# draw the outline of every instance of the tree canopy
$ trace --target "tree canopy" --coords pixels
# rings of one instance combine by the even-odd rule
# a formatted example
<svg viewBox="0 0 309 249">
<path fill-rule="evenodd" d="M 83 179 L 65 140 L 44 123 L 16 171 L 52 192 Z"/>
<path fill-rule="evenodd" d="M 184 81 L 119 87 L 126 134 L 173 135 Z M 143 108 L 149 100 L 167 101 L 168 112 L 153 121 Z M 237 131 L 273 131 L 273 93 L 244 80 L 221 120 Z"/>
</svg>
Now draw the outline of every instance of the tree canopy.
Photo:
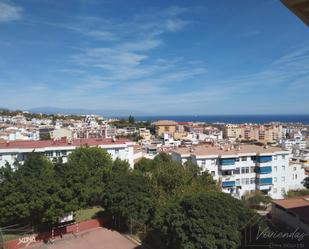
<svg viewBox="0 0 309 249">
<path fill-rule="evenodd" d="M 7 165 L 0 169 L 0 225 L 29 223 L 34 225 L 49 224 L 56 222 L 58 218 L 69 212 L 85 207 L 99 204 L 103 195 L 105 185 L 109 179 L 114 166 L 115 171 L 128 170 L 128 163 L 117 160 L 113 162 L 110 156 L 105 150 L 98 148 L 83 147 L 76 150 L 69 155 L 68 162 L 64 163 L 60 160 L 52 161 L 48 159 L 40 153 L 29 153 L 23 164 Z"/>
<path fill-rule="evenodd" d="M 309 177 L 307 177 L 303 180 L 303 181 L 304 188 L 305 186 L 308 190 L 309 188 Z"/>
<path fill-rule="evenodd" d="M 172 160 L 171 156 L 161 153 L 152 160 L 148 159 L 143 159 L 137 162 L 133 171 L 127 162 L 117 159 L 113 161 L 110 155 L 105 150 L 95 147 L 81 147 L 69 154 L 67 162 L 63 162 L 61 158 L 56 160 L 50 160 L 41 154 L 37 153 L 29 153 L 23 164 L 7 165 L 0 169 L 0 226 L 15 224 L 49 225 L 54 223 L 68 212 L 100 204 L 119 226 L 129 229 L 132 225 L 132 221 L 147 229 L 143 229 L 143 236 L 155 245 L 154 241 L 159 241 L 158 248 L 237 248 L 241 242 L 241 227 L 251 214 L 242 202 L 226 194 L 221 193 L 217 183 L 208 172 L 203 171 L 200 167 L 192 163 L 181 164 Z"/>
<path fill-rule="evenodd" d="M 245 208 L 241 202 L 226 194 L 213 191 L 201 192 L 188 196 L 184 196 L 177 200 L 169 203 L 157 219 L 157 223 L 153 230 L 149 233 L 148 242 L 152 243 L 156 243 L 157 248 L 182 249 L 201 248 L 205 249 L 220 248 L 238 248 L 241 242 L 241 230 L 246 221 L 251 215 L 249 211 Z"/>
<path fill-rule="evenodd" d="M 27 223 L 36 224 L 53 222 L 64 214 L 67 208 L 67 204 L 60 196 L 61 189 L 55 178 L 54 166 L 50 161 L 41 155 L 36 153 L 31 153 L 23 165 L 18 165 L 15 171 L 8 165 L 3 169 L 1 169 L 2 181 L 0 185 L 0 211 L 1 215 L 0 220 L 1 224 L 6 224 L 14 222 L 21 223 Z"/>
<path fill-rule="evenodd" d="M 139 223 L 145 224 L 148 223 L 154 212 L 155 204 L 155 199 L 154 192 L 151 185 L 146 178 L 141 175 L 137 174 L 133 174 L 125 175 L 123 174 L 116 178 L 107 185 L 104 197 L 102 201 L 102 206 L 110 213 L 116 217 L 119 223 L 119 218 L 124 223 L 129 223 L 131 219 Z"/>
</svg>

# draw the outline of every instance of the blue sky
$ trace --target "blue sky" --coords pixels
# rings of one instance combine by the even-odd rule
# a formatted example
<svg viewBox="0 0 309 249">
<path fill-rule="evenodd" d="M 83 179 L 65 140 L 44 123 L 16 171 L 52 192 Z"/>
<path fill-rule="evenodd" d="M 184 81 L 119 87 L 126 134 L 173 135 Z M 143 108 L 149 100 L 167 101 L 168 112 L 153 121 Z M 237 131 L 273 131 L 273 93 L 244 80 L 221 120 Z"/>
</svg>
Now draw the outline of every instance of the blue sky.
<svg viewBox="0 0 309 249">
<path fill-rule="evenodd" d="M 118 116 L 123 109 L 140 114 L 266 114 L 309 113 L 309 29 L 292 13 L 278 1 L 268 0 L 245 1 L 163 0 L 157 1 L 135 0 L 67 0 L 63 1 L 41 0 L 0 0 L 0 107 L 26 109 L 45 106 L 54 107 L 114 110 Z"/>
</svg>

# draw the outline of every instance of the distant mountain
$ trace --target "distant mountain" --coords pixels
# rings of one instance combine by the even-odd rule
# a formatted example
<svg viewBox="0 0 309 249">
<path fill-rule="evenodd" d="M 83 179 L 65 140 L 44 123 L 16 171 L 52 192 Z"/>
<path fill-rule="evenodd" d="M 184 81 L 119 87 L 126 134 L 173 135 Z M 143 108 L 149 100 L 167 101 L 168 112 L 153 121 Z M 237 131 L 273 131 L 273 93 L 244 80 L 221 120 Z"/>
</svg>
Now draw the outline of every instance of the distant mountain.
<svg viewBox="0 0 309 249">
<path fill-rule="evenodd" d="M 133 110 L 120 110 L 122 109 L 116 110 L 108 110 L 90 109 L 70 108 L 47 107 L 46 107 L 36 107 L 38 108 L 33 108 L 26 110 L 33 113 L 55 114 L 71 114 L 80 115 L 93 114 L 111 117 L 117 117 L 133 115 L 145 115 L 145 113 Z"/>
</svg>

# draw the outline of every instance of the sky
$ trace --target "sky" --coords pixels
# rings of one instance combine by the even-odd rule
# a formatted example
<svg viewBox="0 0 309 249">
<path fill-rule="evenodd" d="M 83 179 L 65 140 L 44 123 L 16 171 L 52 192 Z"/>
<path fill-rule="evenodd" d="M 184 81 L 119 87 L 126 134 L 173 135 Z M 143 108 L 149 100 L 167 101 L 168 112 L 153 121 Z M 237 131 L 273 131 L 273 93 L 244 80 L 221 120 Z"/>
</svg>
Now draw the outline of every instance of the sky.
<svg viewBox="0 0 309 249">
<path fill-rule="evenodd" d="M 43 0 L 0 0 L 0 107 L 26 110 L 39 107 L 78 108 L 94 110 L 109 110 L 120 116 L 124 112 L 145 115 L 258 114 L 309 114 L 309 28 L 303 23 L 278 0 L 252 0 L 248 1 L 164 0 L 149 1 L 145 0 L 67 0 L 63 1 Z"/>
</svg>

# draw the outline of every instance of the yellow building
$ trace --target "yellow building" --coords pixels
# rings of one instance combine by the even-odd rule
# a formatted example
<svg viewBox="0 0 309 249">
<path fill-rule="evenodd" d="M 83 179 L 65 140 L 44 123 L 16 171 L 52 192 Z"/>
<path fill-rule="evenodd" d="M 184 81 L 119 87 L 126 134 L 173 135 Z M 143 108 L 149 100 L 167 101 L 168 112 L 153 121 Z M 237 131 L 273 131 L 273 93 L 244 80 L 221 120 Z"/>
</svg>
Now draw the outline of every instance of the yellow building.
<svg viewBox="0 0 309 249">
<path fill-rule="evenodd" d="M 283 137 L 283 132 L 282 127 L 283 126 L 274 124 L 262 125 L 234 125 L 230 124 L 225 126 L 224 132 L 225 138 L 226 138 L 232 141 L 235 141 L 236 139 L 241 140 L 255 140 L 263 143 L 274 142 L 275 142 L 279 140 Z"/>
<path fill-rule="evenodd" d="M 162 136 L 165 133 L 170 134 L 172 137 L 176 131 L 176 128 L 178 124 L 177 122 L 169 120 L 160 120 L 154 123 L 156 135 L 158 136 Z"/>
<path fill-rule="evenodd" d="M 229 139 L 229 140 L 233 141 L 237 139 L 242 139 L 243 135 L 243 132 L 242 127 L 241 127 L 238 125 L 229 124 L 225 126 L 224 130 L 224 134 L 225 138 Z"/>
</svg>

